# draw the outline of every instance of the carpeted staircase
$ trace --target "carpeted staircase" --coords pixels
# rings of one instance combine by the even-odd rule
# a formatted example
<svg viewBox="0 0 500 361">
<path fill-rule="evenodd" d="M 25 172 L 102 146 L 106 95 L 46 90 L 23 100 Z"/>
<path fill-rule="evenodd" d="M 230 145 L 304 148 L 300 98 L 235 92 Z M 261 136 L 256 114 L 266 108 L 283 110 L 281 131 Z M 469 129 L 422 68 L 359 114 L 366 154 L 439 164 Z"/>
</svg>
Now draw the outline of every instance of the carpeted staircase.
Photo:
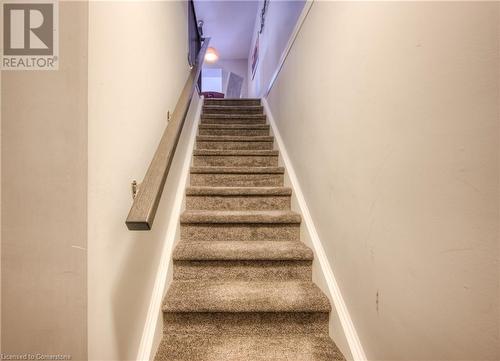
<svg viewBox="0 0 500 361">
<path fill-rule="evenodd" d="M 313 252 L 300 241 L 300 215 L 290 210 L 291 189 L 284 187 L 284 168 L 278 166 L 278 151 L 273 149 L 273 140 L 259 99 L 207 99 L 204 103 L 189 184 L 186 192 L 186 209 L 181 218 L 181 238 L 174 251 L 173 279 L 164 301 L 164 333 L 155 360 L 182 361 L 272 361 L 345 360 L 328 334 L 328 320 L 331 307 L 328 299 L 311 280 Z"/>
</svg>

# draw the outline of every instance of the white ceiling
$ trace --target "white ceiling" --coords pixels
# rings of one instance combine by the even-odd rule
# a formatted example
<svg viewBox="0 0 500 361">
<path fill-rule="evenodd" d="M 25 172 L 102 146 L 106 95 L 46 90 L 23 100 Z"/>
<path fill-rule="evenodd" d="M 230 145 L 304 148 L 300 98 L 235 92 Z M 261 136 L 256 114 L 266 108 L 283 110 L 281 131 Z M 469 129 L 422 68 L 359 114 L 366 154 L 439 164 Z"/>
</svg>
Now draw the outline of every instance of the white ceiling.
<svg viewBox="0 0 500 361">
<path fill-rule="evenodd" d="M 211 37 L 210 46 L 214 47 L 218 51 L 220 59 L 247 59 L 250 49 L 254 29 L 254 25 L 257 11 L 258 1 L 225 1 L 203 0 L 195 0 L 194 2 L 197 19 L 204 21 L 203 30 L 204 36 Z"/>
</svg>

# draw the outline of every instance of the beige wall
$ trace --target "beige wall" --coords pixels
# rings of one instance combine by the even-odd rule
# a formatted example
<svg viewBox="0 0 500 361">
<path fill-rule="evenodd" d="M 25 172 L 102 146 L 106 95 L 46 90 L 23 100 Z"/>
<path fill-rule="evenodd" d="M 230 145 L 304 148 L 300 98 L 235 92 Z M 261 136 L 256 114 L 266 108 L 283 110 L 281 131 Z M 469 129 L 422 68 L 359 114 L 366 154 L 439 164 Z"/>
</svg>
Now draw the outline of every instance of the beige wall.
<svg viewBox="0 0 500 361">
<path fill-rule="evenodd" d="M 87 240 L 86 215 L 87 141 L 87 41 L 88 11 L 86 2 L 61 2 L 59 10 L 60 38 L 60 63 L 58 71 L 6 71 L 2 73 L 1 95 L 2 99 L 2 146 L 1 203 L 2 225 L 1 265 L 2 309 L 2 353 L 38 353 L 71 355 L 73 360 L 86 360 L 86 311 L 87 297 L 86 288 Z"/>
<path fill-rule="evenodd" d="M 89 340 L 89 360 L 126 360 L 135 359 L 142 334 L 166 230 L 169 205 L 174 197 L 163 196 L 152 232 L 129 232 L 124 223 L 131 203 L 130 182 L 134 179 L 141 181 L 167 123 L 167 109 L 172 111 L 188 75 L 187 52 L 187 8 L 185 2 L 152 2 L 91 2 L 89 13 L 89 195 L 88 243 L 89 251 L 88 278 L 89 307 L 88 314 Z"/>
<path fill-rule="evenodd" d="M 324 2 L 317 1 L 313 5 L 269 98 L 269 103 L 297 174 L 325 249 L 368 357 L 373 360 L 500 360 L 499 329 L 499 182 L 500 16 L 499 3 Z"/>
<path fill-rule="evenodd" d="M 1 275 L 2 275 L 1 271 L 2 267 L 1 259 L 2 237 L 2 226 L 1 217 L 2 205 L 1 207 L 2 201 L 2 188 L 0 183 L 0 354 L 2 351 L 2 339 L 1 335 L 2 315 L 2 301 L 1 303 L 2 298 Z M 0 182 L 2 176 L 2 160 L 1 162 L 2 154 L 2 110 L 1 112 L 2 106 L 1 107 L 2 102 L 1 90 L 2 86 L 2 71 L 0 71 Z M 3 39 L 3 28 L 0 32 Z"/>
</svg>

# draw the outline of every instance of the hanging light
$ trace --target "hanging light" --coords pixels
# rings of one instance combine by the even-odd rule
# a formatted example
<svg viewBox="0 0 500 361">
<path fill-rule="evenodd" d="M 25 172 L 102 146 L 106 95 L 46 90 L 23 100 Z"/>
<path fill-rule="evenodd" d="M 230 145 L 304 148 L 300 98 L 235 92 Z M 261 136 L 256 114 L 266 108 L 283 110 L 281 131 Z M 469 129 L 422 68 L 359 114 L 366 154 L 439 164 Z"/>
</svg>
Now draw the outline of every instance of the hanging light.
<svg viewBox="0 0 500 361">
<path fill-rule="evenodd" d="M 205 57 L 205 61 L 212 63 L 217 61 L 219 57 L 218 53 L 215 48 L 211 47 L 209 47 L 206 52 Z"/>
</svg>

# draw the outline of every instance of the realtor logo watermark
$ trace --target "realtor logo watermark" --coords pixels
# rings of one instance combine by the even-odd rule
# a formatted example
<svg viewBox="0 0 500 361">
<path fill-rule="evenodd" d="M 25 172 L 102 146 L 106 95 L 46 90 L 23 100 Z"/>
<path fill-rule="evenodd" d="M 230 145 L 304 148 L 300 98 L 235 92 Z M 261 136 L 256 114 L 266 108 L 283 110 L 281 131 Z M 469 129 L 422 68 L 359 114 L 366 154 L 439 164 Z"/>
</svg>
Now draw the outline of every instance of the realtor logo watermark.
<svg viewBox="0 0 500 361">
<path fill-rule="evenodd" d="M 2 6 L 3 30 L 3 47 L 1 63 L 2 70 L 58 70 L 58 49 L 59 40 L 58 37 L 58 3 L 54 1 L 4 1 Z"/>
</svg>

